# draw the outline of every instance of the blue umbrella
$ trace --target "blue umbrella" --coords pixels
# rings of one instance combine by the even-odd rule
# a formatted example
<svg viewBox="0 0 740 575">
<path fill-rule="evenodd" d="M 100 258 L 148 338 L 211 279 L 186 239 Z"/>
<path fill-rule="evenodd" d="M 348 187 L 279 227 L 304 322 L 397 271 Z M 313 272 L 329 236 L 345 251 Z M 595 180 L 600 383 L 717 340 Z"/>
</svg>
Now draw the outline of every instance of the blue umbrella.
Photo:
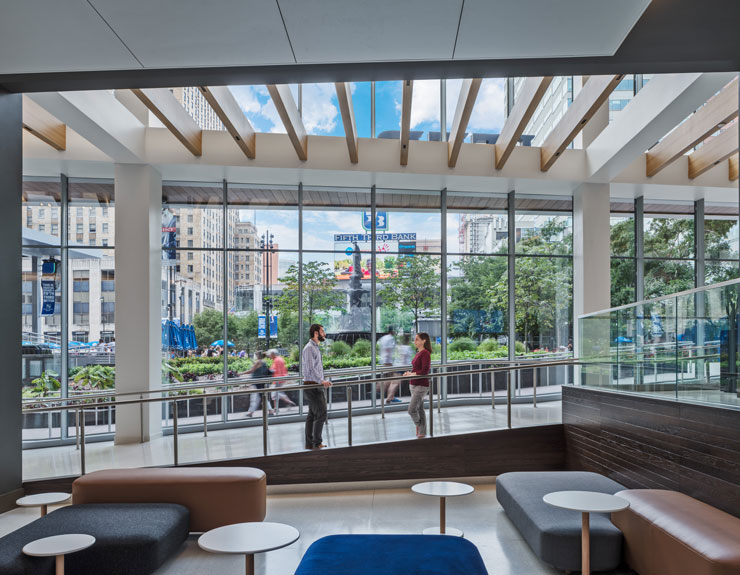
<svg viewBox="0 0 740 575">
<path fill-rule="evenodd" d="M 214 341 L 209 345 L 214 346 L 219 346 L 223 347 L 224 343 L 224 339 L 222 339 Z M 234 347 L 235 345 L 230 339 L 227 343 L 228 347 Z"/>
</svg>

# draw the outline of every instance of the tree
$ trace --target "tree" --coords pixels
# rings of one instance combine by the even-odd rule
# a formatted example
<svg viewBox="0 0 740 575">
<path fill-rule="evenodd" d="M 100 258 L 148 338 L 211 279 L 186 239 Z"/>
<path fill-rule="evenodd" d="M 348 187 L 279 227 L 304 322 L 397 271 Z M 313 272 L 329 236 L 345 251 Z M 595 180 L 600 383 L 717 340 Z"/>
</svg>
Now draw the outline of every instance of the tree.
<svg viewBox="0 0 740 575">
<path fill-rule="evenodd" d="M 309 325 L 316 319 L 318 312 L 341 309 L 345 298 L 344 294 L 335 291 L 337 282 L 334 274 L 327 263 L 314 261 L 303 264 L 302 284 L 299 280 L 299 270 L 297 265 L 291 265 L 286 272 L 285 276 L 279 279 L 285 285 L 281 295 L 276 299 L 275 304 L 280 316 L 297 313 L 300 304 L 303 310 L 305 323 Z M 302 301 L 299 301 L 299 288 L 302 285 Z"/>
<path fill-rule="evenodd" d="M 476 337 L 480 335 L 483 321 L 490 323 L 490 319 L 496 319 L 488 329 L 504 333 L 508 296 L 506 292 L 507 277 L 507 258 L 492 256 L 468 256 L 453 264 L 453 268 L 460 273 L 448 279 L 449 286 L 450 302 L 448 308 L 452 321 L 450 333 Z M 503 297 L 491 298 L 491 292 L 495 285 L 503 289 Z"/>
<path fill-rule="evenodd" d="M 217 340 L 223 339 L 223 313 L 212 309 L 205 309 L 200 313 L 195 315 L 193 319 L 193 323 L 198 344 L 206 346 Z"/>
<path fill-rule="evenodd" d="M 406 256 L 400 259 L 396 272 L 391 274 L 388 278 L 382 280 L 378 295 L 383 304 L 389 306 L 394 306 L 402 310 L 409 310 L 413 316 L 415 329 L 418 333 L 419 327 L 418 322 L 422 312 L 439 310 L 439 282 L 438 259 L 426 255 L 416 254 L 412 256 Z"/>
</svg>

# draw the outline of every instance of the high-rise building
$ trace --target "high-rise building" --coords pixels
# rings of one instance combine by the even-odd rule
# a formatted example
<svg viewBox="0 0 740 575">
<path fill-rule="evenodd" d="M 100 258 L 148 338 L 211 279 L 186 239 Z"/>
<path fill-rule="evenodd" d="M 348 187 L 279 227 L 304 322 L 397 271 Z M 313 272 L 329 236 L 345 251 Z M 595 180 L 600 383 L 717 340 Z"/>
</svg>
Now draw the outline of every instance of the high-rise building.
<svg viewBox="0 0 740 575">
<path fill-rule="evenodd" d="M 181 87 L 177 88 L 173 88 L 172 91 L 176 98 L 195 121 L 203 130 L 224 130 L 225 128 L 215 112 L 205 99 L 199 89 L 195 87 Z"/>
</svg>

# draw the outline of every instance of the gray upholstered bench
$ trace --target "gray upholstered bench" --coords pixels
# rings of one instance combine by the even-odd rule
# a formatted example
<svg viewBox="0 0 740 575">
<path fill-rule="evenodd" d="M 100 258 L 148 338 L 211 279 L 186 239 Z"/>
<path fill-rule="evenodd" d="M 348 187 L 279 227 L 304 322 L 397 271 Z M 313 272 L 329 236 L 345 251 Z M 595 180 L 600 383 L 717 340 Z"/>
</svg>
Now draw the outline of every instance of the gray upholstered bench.
<svg viewBox="0 0 740 575">
<path fill-rule="evenodd" d="M 581 514 L 547 505 L 543 500 L 543 496 L 550 492 L 570 490 L 591 491 L 613 494 L 624 489 L 622 485 L 599 474 L 587 472 L 513 472 L 500 475 L 496 482 L 496 496 L 507 515 L 539 558 L 558 569 L 566 571 L 581 571 Z M 596 571 L 613 570 L 621 563 L 622 535 L 619 529 L 611 523 L 609 515 L 592 513 L 590 518 L 591 560 L 591 570 Z"/>
<path fill-rule="evenodd" d="M 467 539 L 442 535 L 332 535 L 317 540 L 308 548 L 294 575 L 487 575 L 487 571 L 477 548 Z"/>
<path fill-rule="evenodd" d="M 175 504 L 150 503 L 146 504 L 94 504 L 76 505 L 60 508 L 5 536 L 0 539 L 0 572 L 4 575 L 52 575 L 54 571 L 54 557 L 29 557 L 22 553 L 23 546 L 34 540 L 50 536 L 68 533 L 83 533 L 96 537 L 95 545 L 65 558 L 66 571 L 78 575 L 120 575 L 131 574 L 144 575 L 152 573 L 179 549 L 188 536 L 189 512 L 185 507 Z"/>
</svg>

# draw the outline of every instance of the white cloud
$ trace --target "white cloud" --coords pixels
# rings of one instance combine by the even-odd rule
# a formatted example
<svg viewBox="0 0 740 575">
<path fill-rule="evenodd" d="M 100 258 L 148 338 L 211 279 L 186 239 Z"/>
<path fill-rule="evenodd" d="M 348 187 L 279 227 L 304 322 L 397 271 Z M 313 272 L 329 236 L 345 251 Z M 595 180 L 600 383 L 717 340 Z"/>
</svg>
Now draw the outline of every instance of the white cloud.
<svg viewBox="0 0 740 575">
<path fill-rule="evenodd" d="M 440 84 L 439 80 L 422 80 L 414 82 L 413 89 L 411 115 L 411 128 L 413 129 L 423 123 L 432 122 L 439 124 L 440 118 Z"/>
<path fill-rule="evenodd" d="M 302 98 L 302 117 L 305 128 L 308 133 L 330 133 L 336 128 L 339 111 L 333 101 L 336 96 L 335 88 L 333 84 L 304 84 Z"/>
<path fill-rule="evenodd" d="M 505 94 L 504 79 L 483 79 L 468 126 L 468 131 L 481 130 L 499 132 L 504 123 L 505 119 L 504 113 L 505 109 Z M 450 130 L 462 84 L 462 80 L 447 80 L 447 128 Z"/>
<path fill-rule="evenodd" d="M 505 94 L 504 79 L 484 79 L 481 85 L 479 93 L 470 119 L 469 126 L 470 129 L 484 129 L 487 131 L 499 132 L 505 121 Z"/>
<path fill-rule="evenodd" d="M 230 89 L 243 112 L 246 114 L 260 113 L 261 105 L 257 96 L 257 91 L 255 86 L 232 86 Z"/>
</svg>

